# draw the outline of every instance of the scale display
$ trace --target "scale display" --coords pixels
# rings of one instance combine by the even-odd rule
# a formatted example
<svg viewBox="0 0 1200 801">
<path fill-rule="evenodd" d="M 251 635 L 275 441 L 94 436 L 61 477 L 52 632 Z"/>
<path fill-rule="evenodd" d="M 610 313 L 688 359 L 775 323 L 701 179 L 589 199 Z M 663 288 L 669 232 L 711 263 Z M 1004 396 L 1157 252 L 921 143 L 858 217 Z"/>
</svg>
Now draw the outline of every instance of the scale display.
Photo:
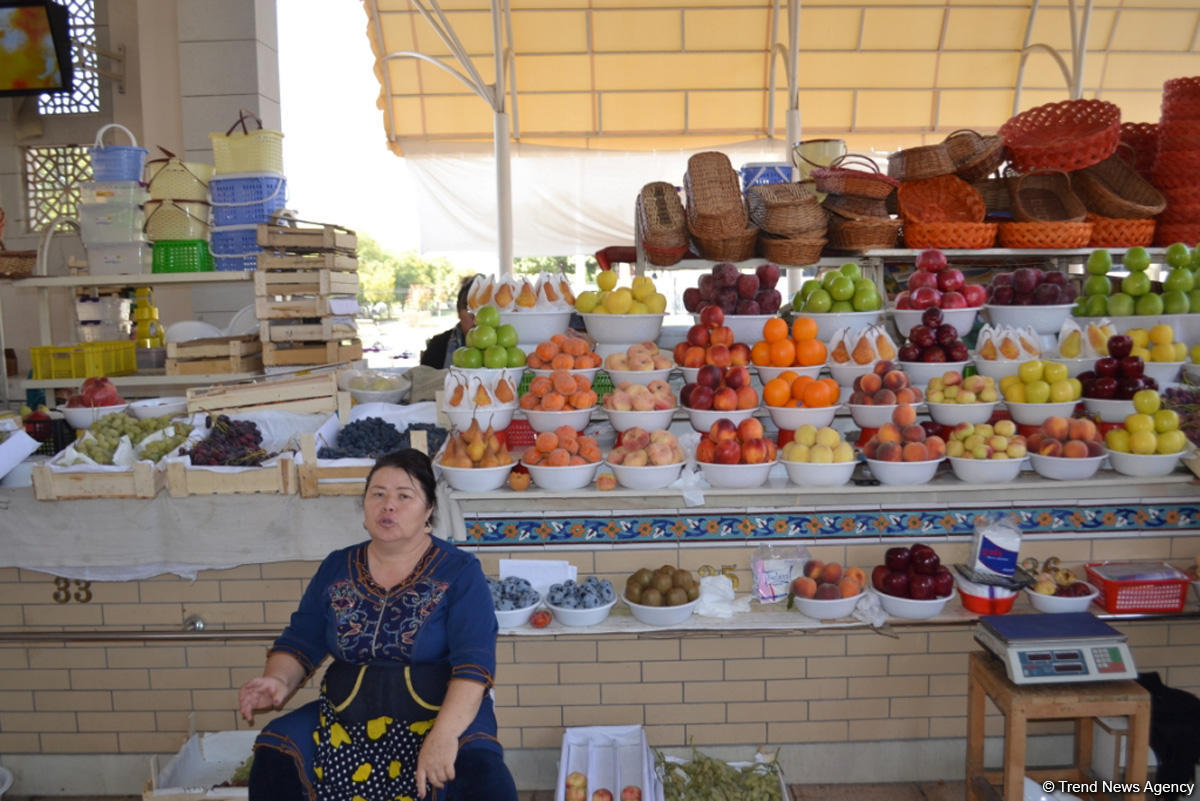
<svg viewBox="0 0 1200 801">
<path fill-rule="evenodd" d="M 981 616 L 974 637 L 1003 661 L 1009 678 L 1015 684 L 1057 683 L 1129 679 L 1136 678 L 1136 669 L 1124 635 L 1087 612 L 1082 613 Z"/>
</svg>

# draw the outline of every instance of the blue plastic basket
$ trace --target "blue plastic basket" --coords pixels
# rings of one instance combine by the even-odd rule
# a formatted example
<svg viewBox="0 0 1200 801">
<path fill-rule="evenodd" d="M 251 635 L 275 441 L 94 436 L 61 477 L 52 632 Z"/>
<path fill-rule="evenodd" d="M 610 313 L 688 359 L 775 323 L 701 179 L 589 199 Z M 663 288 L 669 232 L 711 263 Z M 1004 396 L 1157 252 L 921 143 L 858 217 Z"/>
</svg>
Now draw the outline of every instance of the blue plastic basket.
<svg viewBox="0 0 1200 801">
<path fill-rule="evenodd" d="M 739 170 L 744 192 L 747 192 L 752 186 L 776 183 L 791 183 L 792 165 L 788 162 L 754 162 L 745 164 Z"/>
<path fill-rule="evenodd" d="M 148 151 L 137 145 L 136 139 L 128 129 L 118 124 L 108 124 L 99 129 L 94 146 L 89 149 L 93 172 L 93 180 L 97 182 L 120 181 L 140 181 L 144 170 L 145 161 Z M 102 138 L 105 132 L 111 128 L 115 128 L 125 132 L 133 143 L 131 146 L 104 145 Z"/>
<path fill-rule="evenodd" d="M 217 255 L 213 256 L 215 271 L 234 271 L 255 270 L 257 267 L 257 262 L 258 252 L 251 253 L 230 255 Z"/>
<path fill-rule="evenodd" d="M 243 225 L 269 222 L 273 213 L 284 208 L 286 201 L 286 178 L 270 173 L 246 173 L 232 176 L 215 176 L 210 180 L 209 191 L 212 205 L 214 225 Z"/>
<path fill-rule="evenodd" d="M 211 250 L 214 255 L 237 255 L 251 253 L 257 253 L 260 249 L 257 243 L 257 225 L 238 225 L 237 226 L 215 227 L 211 229 L 210 236 Z"/>
</svg>

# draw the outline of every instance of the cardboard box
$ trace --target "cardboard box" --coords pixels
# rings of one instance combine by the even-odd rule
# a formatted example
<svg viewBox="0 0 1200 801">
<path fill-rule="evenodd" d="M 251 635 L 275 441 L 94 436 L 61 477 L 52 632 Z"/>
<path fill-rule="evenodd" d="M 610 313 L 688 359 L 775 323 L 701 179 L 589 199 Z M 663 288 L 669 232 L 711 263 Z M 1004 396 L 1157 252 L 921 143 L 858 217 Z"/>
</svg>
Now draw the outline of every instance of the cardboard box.
<svg viewBox="0 0 1200 801">
<path fill-rule="evenodd" d="M 152 759 L 149 787 L 143 794 L 143 801 L 243 801 L 249 797 L 246 787 L 231 787 L 213 788 L 218 784 L 228 781 L 238 767 L 251 755 L 253 743 L 259 731 L 229 731 L 193 734 L 176 755 L 171 758 L 161 770 L 156 770 L 157 758 Z"/>
</svg>

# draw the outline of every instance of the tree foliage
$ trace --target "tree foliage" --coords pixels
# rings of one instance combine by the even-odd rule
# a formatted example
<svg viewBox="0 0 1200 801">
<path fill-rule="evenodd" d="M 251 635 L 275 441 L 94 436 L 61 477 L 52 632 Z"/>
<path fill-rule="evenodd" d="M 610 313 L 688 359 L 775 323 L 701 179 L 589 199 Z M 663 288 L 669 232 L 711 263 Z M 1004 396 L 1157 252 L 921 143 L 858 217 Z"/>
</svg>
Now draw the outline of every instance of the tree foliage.
<svg viewBox="0 0 1200 801">
<path fill-rule="evenodd" d="M 452 264 L 444 258 L 424 259 L 414 249 L 398 253 L 385 250 L 375 239 L 360 233 L 358 239 L 359 300 L 365 303 L 402 303 L 408 311 L 436 309 L 454 302 L 462 278 L 470 272 Z"/>
<path fill-rule="evenodd" d="M 561 272 L 567 275 L 576 275 L 575 259 L 567 256 L 557 256 L 555 257 L 523 257 L 514 259 L 514 274 L 521 275 L 532 275 L 544 272 Z M 584 263 L 584 275 L 578 276 L 589 282 L 593 282 L 599 265 L 594 258 L 589 256 Z"/>
</svg>

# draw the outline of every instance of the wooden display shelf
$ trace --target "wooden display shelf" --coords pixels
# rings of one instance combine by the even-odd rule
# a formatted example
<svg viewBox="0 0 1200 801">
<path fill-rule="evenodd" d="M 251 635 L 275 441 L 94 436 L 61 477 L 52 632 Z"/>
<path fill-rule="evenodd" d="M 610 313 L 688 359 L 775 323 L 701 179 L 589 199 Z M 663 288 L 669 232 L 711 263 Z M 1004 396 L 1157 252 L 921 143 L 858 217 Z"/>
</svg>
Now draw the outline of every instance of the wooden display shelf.
<svg viewBox="0 0 1200 801">
<path fill-rule="evenodd" d="M 362 358 L 362 345 L 360 340 L 354 339 L 343 344 L 342 340 L 309 343 L 295 342 L 290 344 L 270 342 L 263 343 L 263 364 L 268 367 L 316 365 L 334 364 L 356 360 Z"/>
<path fill-rule="evenodd" d="M 165 485 L 165 473 L 147 461 L 138 461 L 127 471 L 103 472 L 56 470 L 45 464 L 35 465 L 32 472 L 34 494 L 38 501 L 54 501 L 74 499 L 127 498 L 147 499 L 154 498 Z"/>
<path fill-rule="evenodd" d="M 260 321 L 277 319 L 288 320 L 317 317 L 340 316 L 357 313 L 357 302 L 355 296 L 322 296 L 302 297 L 276 301 L 263 296 L 255 296 L 255 315 Z"/>
<path fill-rule="evenodd" d="M 290 455 L 280 456 L 275 464 L 232 472 L 210 470 L 203 467 L 194 467 L 182 461 L 168 461 L 166 468 L 166 485 L 169 496 L 176 498 L 197 495 L 260 494 L 294 495 L 298 486 L 296 465 Z"/>
<path fill-rule="evenodd" d="M 250 382 L 188 389 L 188 413 L 200 412 L 234 414 L 247 411 L 264 409 L 302 413 L 337 413 L 343 424 L 348 418 L 351 395 L 338 389 L 336 376 L 333 372 L 327 371 L 307 375 L 273 379 L 267 378 Z"/>
<path fill-rule="evenodd" d="M 282 254 L 266 252 L 257 255 L 257 271 L 296 270 L 305 270 L 322 269 L 338 271 L 357 271 L 357 260 L 354 256 L 340 253 Z"/>
<path fill-rule="evenodd" d="M 329 295 L 334 294 L 357 295 L 359 284 L 357 272 L 347 272 L 324 269 L 312 270 L 280 271 L 259 271 L 254 274 L 255 295 L 267 297 L 305 295 Z"/>
<path fill-rule="evenodd" d="M 352 465 L 343 463 L 347 460 L 328 460 L 324 466 L 318 457 L 315 436 L 311 432 L 300 436 L 301 461 L 298 467 L 299 493 L 302 498 L 314 498 L 324 496 L 361 496 L 365 490 L 365 480 L 371 469 L 371 464 Z M 423 430 L 410 430 L 410 446 L 424 453 L 428 453 L 428 433 Z M 343 462 L 338 465 L 331 462 Z"/>
<path fill-rule="evenodd" d="M 227 373 L 247 373 L 261 370 L 263 365 L 261 340 L 253 335 L 210 338 L 167 344 L 166 375 L 205 375 Z"/>
<path fill-rule="evenodd" d="M 357 247 L 357 237 L 354 231 L 332 224 L 317 223 L 306 226 L 296 225 L 282 225 L 263 223 L 257 226 L 257 244 L 262 247 L 293 252 L 312 251 L 324 252 L 331 251 L 354 253 Z"/>
</svg>

